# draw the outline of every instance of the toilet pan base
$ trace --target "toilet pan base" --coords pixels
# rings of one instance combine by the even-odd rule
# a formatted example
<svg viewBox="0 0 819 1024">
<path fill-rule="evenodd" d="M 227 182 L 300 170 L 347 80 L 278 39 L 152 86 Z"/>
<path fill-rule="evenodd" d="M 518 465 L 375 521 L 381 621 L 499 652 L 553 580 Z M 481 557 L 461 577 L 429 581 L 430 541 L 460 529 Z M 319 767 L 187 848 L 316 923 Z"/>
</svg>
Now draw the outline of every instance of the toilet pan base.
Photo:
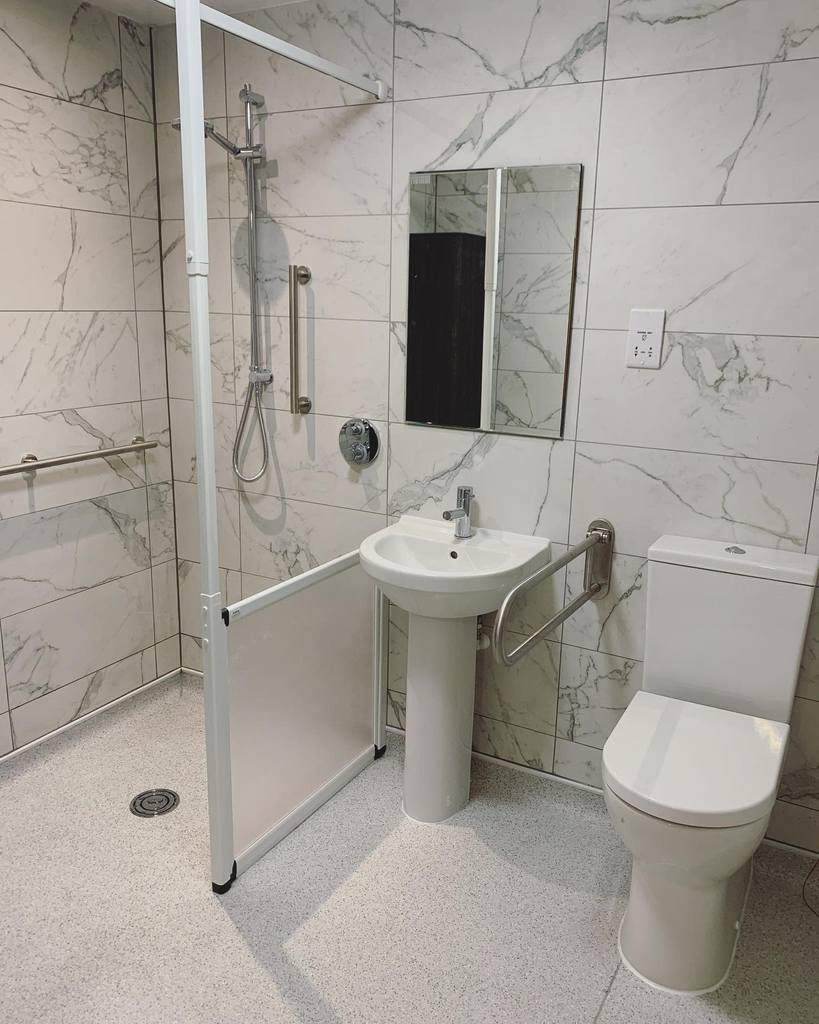
<svg viewBox="0 0 819 1024">
<path fill-rule="evenodd" d="M 688 931 L 687 942 L 677 940 L 664 949 L 654 949 L 650 957 L 645 957 L 641 935 L 656 933 L 644 931 L 654 923 L 652 914 L 645 921 L 645 905 L 642 892 L 634 901 L 635 880 L 632 872 L 632 888 L 628 906 L 618 929 L 618 952 L 623 965 L 642 982 L 657 990 L 676 995 L 701 996 L 718 989 L 729 977 L 735 957 L 752 878 L 752 860 L 748 862 L 725 883 L 726 893 L 710 894 L 712 907 L 722 908 L 700 919 L 701 926 L 707 918 L 706 926 Z M 655 977 L 643 973 L 631 958 L 630 954 L 647 969 L 654 971 Z M 668 981 L 675 980 L 674 986 L 655 980 L 658 974 Z M 715 931 L 708 931 L 715 918 L 719 923 Z M 658 972 L 657 961 L 665 961 L 665 966 Z M 713 979 L 722 966 L 722 973 Z"/>
</svg>

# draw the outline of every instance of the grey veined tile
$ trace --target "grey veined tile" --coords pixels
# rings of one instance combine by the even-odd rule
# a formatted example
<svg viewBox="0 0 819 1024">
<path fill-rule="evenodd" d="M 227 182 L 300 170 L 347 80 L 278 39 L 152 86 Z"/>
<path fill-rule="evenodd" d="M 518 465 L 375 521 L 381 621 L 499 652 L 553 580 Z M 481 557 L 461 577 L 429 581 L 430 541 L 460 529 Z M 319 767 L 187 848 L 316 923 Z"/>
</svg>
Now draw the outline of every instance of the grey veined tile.
<svg viewBox="0 0 819 1024">
<path fill-rule="evenodd" d="M 10 202 L 0 202 L 0 236 L 16 240 L 14 247 L 5 247 L 0 255 L 0 307 L 9 310 L 116 310 L 132 309 L 134 304 L 134 287 L 131 264 L 131 233 L 129 217 Z"/>
<path fill-rule="evenodd" d="M 150 572 L 146 570 L 7 618 L 2 621 L 3 646 L 11 707 L 15 707 L 126 657 L 154 643 Z"/>
<path fill-rule="evenodd" d="M 528 0 L 509 0 L 502 4 L 476 4 L 470 0 L 451 0 L 443 5 L 432 0 L 399 0 L 396 17 L 395 94 L 398 99 L 493 90 L 516 89 L 593 80 L 602 77 L 607 5 L 603 0 L 578 0 L 569 4 Z"/>
<path fill-rule="evenodd" d="M 786 550 L 804 550 L 815 472 L 814 466 L 600 444 L 577 443 L 574 480 L 571 537 L 574 543 L 583 537 L 589 521 L 601 513 L 613 522 L 616 530 L 616 548 L 623 553 L 644 556 L 649 545 L 664 532 L 754 544 Z"/>
<path fill-rule="evenodd" d="M 551 772 L 553 764 L 555 740 L 554 736 L 475 714 L 472 741 L 473 750 L 515 764 L 546 772 Z"/>
<path fill-rule="evenodd" d="M 77 104 L 123 113 L 117 15 L 98 6 L 86 3 L 55 3 L 50 0 L 7 0 L 0 12 L 0 60 L 4 84 L 72 101 Z"/>
<path fill-rule="evenodd" d="M 794 704 L 788 748 L 779 793 L 780 799 L 819 811 L 819 701 L 797 698 Z"/>
<path fill-rule="evenodd" d="M 128 173 L 123 119 L 119 115 L 0 85 L 0 199 L 108 213 L 128 214 Z"/>
<path fill-rule="evenodd" d="M 563 642 L 590 650 L 640 661 L 644 656 L 647 568 L 646 558 L 615 554 L 612 560 L 610 590 L 603 599 L 587 602 L 563 624 Z M 583 592 L 584 564 L 582 558 L 571 563 L 567 570 L 566 603 Z"/>
<path fill-rule="evenodd" d="M 813 463 L 819 453 L 819 411 L 815 398 L 819 380 L 819 341 L 814 338 L 770 337 L 724 334 L 665 333 L 660 370 L 646 370 L 624 367 L 627 333 L 616 331 L 587 331 L 585 342 L 578 435 L 582 440 Z"/>
<path fill-rule="evenodd" d="M 65 597 L 146 568 L 151 564 L 148 540 L 148 513 L 144 487 L 0 521 L 0 617 L 4 618 L 18 612 Z"/>
<path fill-rule="evenodd" d="M 606 77 L 611 78 L 636 75 L 654 75 L 668 72 L 814 57 L 819 56 L 816 10 L 814 0 L 779 0 L 775 3 L 714 2 L 703 5 L 689 0 L 619 0 L 611 5 L 606 61 Z"/>
<path fill-rule="evenodd" d="M 642 662 L 572 647 L 564 643 L 561 650 L 560 679 L 557 726 L 557 735 L 562 739 L 601 749 L 625 709 L 642 684 Z"/>
<path fill-rule="evenodd" d="M 151 29 L 122 16 L 119 20 L 120 41 L 122 64 L 122 80 L 124 111 L 126 116 L 149 122 L 154 121 L 153 75 L 151 45 Z"/>
<path fill-rule="evenodd" d="M 551 641 L 545 641 L 534 647 L 529 655 L 510 667 L 496 665 L 489 650 L 478 651 L 475 709 L 476 714 L 551 735 L 555 734 L 560 654 L 560 645 Z"/>
<path fill-rule="evenodd" d="M 819 587 L 814 594 L 813 604 L 808 626 L 808 631 L 802 656 L 800 673 L 797 691 L 799 696 L 819 701 Z"/>
<path fill-rule="evenodd" d="M 814 171 L 819 154 L 819 112 L 812 98 L 819 89 L 819 64 L 814 61 L 800 61 L 608 82 L 605 87 L 596 201 L 599 207 L 647 206 L 811 201 L 819 198 L 819 178 Z"/>
<path fill-rule="evenodd" d="M 149 648 L 120 661 L 100 669 L 12 710 L 11 717 L 14 745 L 19 747 L 71 722 L 122 696 L 156 677 L 156 662 L 153 648 Z"/>
<path fill-rule="evenodd" d="M 0 356 L 0 407 L 4 415 L 43 412 L 140 400 L 135 315 L 129 312 L 28 312 L 0 313 L 0 336 L 3 340 Z"/>
</svg>

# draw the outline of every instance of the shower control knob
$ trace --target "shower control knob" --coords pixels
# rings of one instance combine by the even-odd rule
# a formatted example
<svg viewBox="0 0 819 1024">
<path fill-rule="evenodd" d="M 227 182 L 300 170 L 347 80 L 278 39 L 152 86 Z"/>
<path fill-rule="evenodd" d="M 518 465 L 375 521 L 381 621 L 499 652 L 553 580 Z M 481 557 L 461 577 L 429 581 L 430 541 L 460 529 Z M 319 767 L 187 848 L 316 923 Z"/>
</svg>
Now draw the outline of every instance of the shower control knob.
<svg viewBox="0 0 819 1024">
<path fill-rule="evenodd" d="M 362 419 L 350 419 L 343 424 L 339 433 L 339 446 L 343 457 L 350 465 L 361 466 L 369 464 L 376 458 L 379 448 L 379 439 L 376 430 L 368 420 Z"/>
</svg>

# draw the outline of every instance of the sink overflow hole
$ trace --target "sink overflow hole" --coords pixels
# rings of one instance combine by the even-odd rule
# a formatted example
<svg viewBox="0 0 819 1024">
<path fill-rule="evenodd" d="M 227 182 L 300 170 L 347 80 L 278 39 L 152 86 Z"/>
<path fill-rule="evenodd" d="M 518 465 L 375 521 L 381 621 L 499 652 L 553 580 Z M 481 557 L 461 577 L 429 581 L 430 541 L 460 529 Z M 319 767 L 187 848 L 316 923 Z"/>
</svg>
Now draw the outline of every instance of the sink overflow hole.
<svg viewBox="0 0 819 1024">
<path fill-rule="evenodd" d="M 458 554 L 455 550 L 450 552 L 450 557 L 454 559 L 458 559 Z"/>
</svg>

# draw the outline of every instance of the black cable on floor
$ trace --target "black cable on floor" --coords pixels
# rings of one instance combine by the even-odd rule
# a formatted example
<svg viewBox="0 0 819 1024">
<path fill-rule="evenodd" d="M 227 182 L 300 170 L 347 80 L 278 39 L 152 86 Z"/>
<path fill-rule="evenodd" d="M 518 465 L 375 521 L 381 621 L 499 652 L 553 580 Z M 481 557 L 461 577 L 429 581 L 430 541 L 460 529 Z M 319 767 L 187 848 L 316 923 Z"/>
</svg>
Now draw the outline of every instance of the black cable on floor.
<svg viewBox="0 0 819 1024">
<path fill-rule="evenodd" d="M 819 918 L 819 910 L 811 904 L 807 897 L 807 887 L 811 877 L 819 865 L 819 859 L 817 859 L 805 877 L 802 888 L 802 900 L 811 912 Z"/>
</svg>

